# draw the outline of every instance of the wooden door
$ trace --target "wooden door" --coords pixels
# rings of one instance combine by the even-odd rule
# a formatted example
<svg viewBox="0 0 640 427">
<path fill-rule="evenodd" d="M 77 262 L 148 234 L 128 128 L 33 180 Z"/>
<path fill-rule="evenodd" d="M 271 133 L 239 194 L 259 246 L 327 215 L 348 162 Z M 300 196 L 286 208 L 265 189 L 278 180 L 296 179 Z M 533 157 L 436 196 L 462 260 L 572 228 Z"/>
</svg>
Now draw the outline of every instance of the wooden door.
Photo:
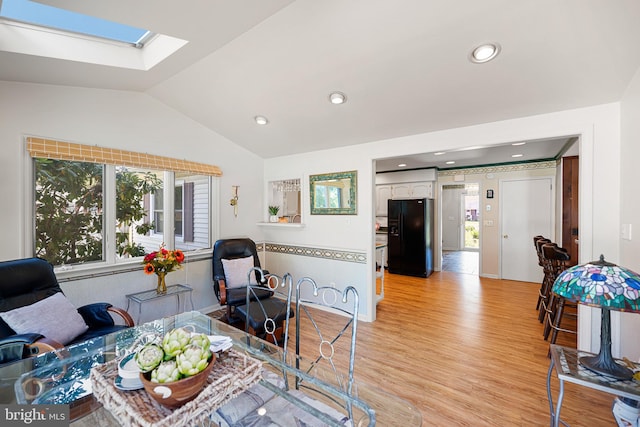
<svg viewBox="0 0 640 427">
<path fill-rule="evenodd" d="M 562 241 L 561 246 L 569 251 L 570 257 L 569 265 L 576 265 L 579 260 L 578 246 L 579 229 L 579 156 L 563 157 L 562 176 Z"/>
</svg>

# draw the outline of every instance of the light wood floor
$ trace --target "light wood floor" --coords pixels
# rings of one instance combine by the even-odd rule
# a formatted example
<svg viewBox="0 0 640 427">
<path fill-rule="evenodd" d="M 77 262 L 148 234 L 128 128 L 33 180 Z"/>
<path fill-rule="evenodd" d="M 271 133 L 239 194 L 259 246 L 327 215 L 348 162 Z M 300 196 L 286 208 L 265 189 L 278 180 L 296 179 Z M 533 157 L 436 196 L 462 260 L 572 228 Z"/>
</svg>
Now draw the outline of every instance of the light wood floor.
<svg viewBox="0 0 640 427">
<path fill-rule="evenodd" d="M 422 412 L 424 426 L 549 426 L 549 409 L 546 392 L 546 379 L 549 362 L 547 357 L 548 343 L 542 338 L 542 326 L 537 319 L 536 303 L 539 284 L 480 278 L 474 275 L 436 272 L 427 279 L 385 274 L 385 299 L 378 304 L 377 320 L 371 323 L 359 322 L 355 373 L 357 380 L 380 386 L 414 404 Z M 611 411 L 613 396 L 567 383 L 562 418 L 572 426 L 616 426 Z M 559 339 L 558 344 L 575 347 L 575 336 L 569 335 Z M 331 315 L 323 312 L 323 321 L 331 322 Z M 557 396 L 557 381 L 553 380 L 554 397 Z"/>
</svg>

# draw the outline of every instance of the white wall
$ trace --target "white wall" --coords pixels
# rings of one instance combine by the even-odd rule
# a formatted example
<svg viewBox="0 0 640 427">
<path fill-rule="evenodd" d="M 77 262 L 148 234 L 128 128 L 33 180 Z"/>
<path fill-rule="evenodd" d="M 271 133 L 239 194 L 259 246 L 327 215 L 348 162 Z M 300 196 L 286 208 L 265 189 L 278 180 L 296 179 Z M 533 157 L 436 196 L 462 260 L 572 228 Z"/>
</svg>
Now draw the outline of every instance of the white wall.
<svg viewBox="0 0 640 427">
<path fill-rule="evenodd" d="M 637 162 L 640 157 L 640 106 L 640 69 L 638 71 L 627 89 L 621 102 L 621 159 L 620 164 L 621 186 L 621 224 L 630 224 L 632 229 L 631 240 L 622 239 L 620 245 L 620 255 L 619 264 L 636 272 L 640 272 L 640 224 L 638 220 L 640 213 L 640 194 L 638 186 L 640 179 L 640 169 Z M 630 337 L 621 344 L 623 354 L 627 355 L 634 360 L 640 360 L 640 313 L 621 313 L 623 336 Z M 612 321 L 616 320 L 612 315 Z"/>
<path fill-rule="evenodd" d="M 501 199 L 501 180 L 524 179 L 552 176 L 555 174 L 555 167 L 529 167 L 529 164 L 505 166 L 503 170 L 491 170 L 491 175 L 486 172 L 490 169 L 480 168 L 458 170 L 455 175 L 445 172 L 439 174 L 438 185 L 441 190 L 443 185 L 449 184 L 479 183 L 479 195 L 481 234 L 479 254 L 480 258 L 480 277 L 501 278 L 501 257 L 502 228 L 500 211 Z M 445 234 L 444 230 L 436 229 L 436 241 L 440 241 Z M 537 260 L 534 248 L 532 244 L 528 247 L 531 252 L 532 260 L 537 265 Z M 490 199 L 486 198 L 487 189 L 492 189 L 494 197 Z M 463 181 L 455 181 L 456 175 L 463 178 Z M 446 222 L 446 217 L 443 213 L 443 229 Z M 549 234 L 548 238 L 555 240 L 555 236 Z M 486 210 L 487 205 L 491 205 L 491 211 Z M 491 225 L 486 225 L 489 220 Z"/>
<path fill-rule="evenodd" d="M 374 262 L 373 250 L 375 239 L 374 230 L 375 214 L 372 204 L 375 184 L 372 164 L 374 159 L 452 149 L 478 145 L 489 145 L 570 135 L 580 136 L 581 179 L 580 219 L 581 229 L 581 261 L 591 260 L 595 254 L 606 253 L 611 260 L 619 259 L 619 221 L 620 175 L 610 172 L 620 160 L 620 112 L 618 103 L 603 105 L 442 131 L 396 138 L 343 148 L 265 160 L 265 181 L 284 178 L 303 177 L 303 208 L 306 227 L 294 230 L 273 229 L 265 232 L 265 239 L 271 242 L 316 245 L 365 250 L 367 255 L 367 272 L 359 276 L 356 287 L 360 293 L 364 313 L 374 319 L 375 305 L 372 297 Z M 358 169 L 358 215 L 354 217 L 309 216 L 308 174 L 333 172 Z M 586 308 L 580 316 L 586 320 L 579 323 L 579 347 L 592 349 L 592 340 L 591 309 Z M 291 256 L 290 265 L 297 270 L 306 271 L 308 276 L 327 275 L 328 265 L 321 271 L 313 271 L 301 256 Z M 337 276 L 336 283 L 342 283 Z"/>
<path fill-rule="evenodd" d="M 474 145 L 494 144 L 559 136 L 580 135 L 581 182 L 581 262 L 587 261 L 604 252 L 608 259 L 637 268 L 638 243 L 619 242 L 620 218 L 630 224 L 638 208 L 631 185 L 638 181 L 632 160 L 640 150 L 635 145 L 640 128 L 637 124 L 639 83 L 636 76 L 623 101 L 624 159 L 623 167 L 625 204 L 622 213 L 620 206 L 621 174 L 613 172 L 621 164 L 620 127 L 620 104 L 616 103 L 449 130 L 409 136 L 348 147 L 265 160 L 259 158 L 146 95 L 131 92 L 0 82 L 0 139 L 2 146 L 0 166 L 0 198 L 4 205 L 0 212 L 0 229 L 5 242 L 0 248 L 0 261 L 25 256 L 23 234 L 33 219 L 24 215 L 24 206 L 30 196 L 24 184 L 27 175 L 23 137 L 29 135 L 159 154 L 220 165 L 224 174 L 220 181 L 220 237 L 248 236 L 260 241 L 362 252 L 366 254 L 368 264 L 346 263 L 334 269 L 336 261 L 316 263 L 303 256 L 289 256 L 291 267 L 312 277 L 328 277 L 336 270 L 335 284 L 354 284 L 360 293 L 363 316 L 373 319 L 375 315 L 372 287 L 374 279 L 374 178 L 373 159 L 459 148 Z M 351 216 L 310 216 L 309 211 L 308 175 L 348 170 L 358 170 L 358 214 Z M 269 180 L 303 177 L 302 205 L 305 228 L 259 228 L 256 223 L 264 220 L 266 184 Z M 117 301 L 126 292 L 149 286 L 143 275 L 131 273 L 131 277 L 119 275 L 121 285 L 110 287 L 95 279 L 69 282 L 64 291 L 72 295 L 76 304 L 104 300 Z M 194 296 L 197 308 L 213 304 L 209 264 L 200 268 L 192 267 L 188 280 L 199 287 L 198 294 Z M 579 342 L 581 348 L 592 348 L 591 310 L 587 308 L 581 315 Z M 239 215 L 235 219 L 229 202 L 232 185 L 239 185 Z M 616 345 L 616 327 L 614 323 L 614 349 Z M 265 256 L 267 269 L 270 256 Z"/>
<path fill-rule="evenodd" d="M 374 210 L 372 205 L 373 181 L 372 159 L 362 153 L 363 146 L 358 145 L 339 149 L 322 151 L 305 154 L 269 159 L 265 161 L 265 182 L 294 178 L 301 178 L 301 205 L 304 228 L 264 226 L 265 242 L 300 246 L 307 248 L 323 248 L 332 250 L 364 252 L 370 261 L 374 255 L 372 251 L 374 239 L 372 215 Z M 352 284 L 358 291 L 361 300 L 360 313 L 363 320 L 373 320 L 374 309 L 367 301 L 373 301 L 373 287 L 368 285 L 373 281 L 373 273 L 367 264 L 300 255 L 273 253 L 266 252 L 266 258 L 268 271 L 279 274 L 291 273 L 296 281 L 302 277 L 309 276 L 323 286 L 332 282 L 340 289 Z M 357 215 L 310 215 L 309 188 L 309 175 L 336 172 L 357 170 Z"/>
<path fill-rule="evenodd" d="M 0 247 L 0 261 L 33 255 L 25 248 L 24 231 L 32 225 L 32 218 L 24 213 L 32 198 L 28 184 L 29 162 L 24 143 L 24 135 L 32 135 L 85 144 L 103 146 L 150 153 L 217 165 L 222 169 L 223 175 L 220 179 L 220 210 L 213 213 L 218 219 L 221 237 L 248 236 L 261 241 L 263 232 L 254 224 L 263 217 L 256 207 L 262 204 L 263 163 L 261 159 L 226 139 L 144 94 L 130 92 L 4 82 L 0 82 L 0 139 L 2 146 L 0 161 L 0 199 L 4 203 L 0 212 L 0 232 L 4 242 Z M 62 287 L 76 305 L 99 301 L 108 301 L 123 307 L 124 294 L 154 287 L 153 278 L 145 277 L 141 269 L 139 273 L 118 274 L 99 279 L 88 279 L 64 283 Z M 203 266 L 190 265 L 188 276 L 185 270 L 169 275 L 168 284 L 187 281 L 195 287 L 194 300 L 197 309 L 217 304 L 212 289 L 210 261 L 199 261 Z M 239 214 L 236 219 L 229 203 L 232 185 L 239 185 Z"/>
</svg>

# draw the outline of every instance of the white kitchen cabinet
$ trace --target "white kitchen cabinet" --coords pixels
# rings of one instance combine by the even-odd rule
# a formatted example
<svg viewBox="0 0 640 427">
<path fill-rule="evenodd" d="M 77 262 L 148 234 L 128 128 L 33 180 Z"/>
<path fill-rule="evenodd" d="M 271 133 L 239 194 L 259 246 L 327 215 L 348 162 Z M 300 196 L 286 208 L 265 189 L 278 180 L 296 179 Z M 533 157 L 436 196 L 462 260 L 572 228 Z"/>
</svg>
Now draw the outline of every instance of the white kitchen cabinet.
<svg viewBox="0 0 640 427">
<path fill-rule="evenodd" d="M 387 212 L 388 206 L 387 202 L 391 197 L 392 185 L 376 185 L 376 216 L 387 216 Z"/>
<path fill-rule="evenodd" d="M 391 195 L 392 193 L 392 199 L 403 199 L 410 198 L 411 196 L 411 186 L 412 184 L 407 183 L 403 183 L 401 184 L 396 184 L 392 185 L 392 190 Z"/>
<path fill-rule="evenodd" d="M 433 182 L 417 182 L 392 184 L 376 185 L 376 216 L 388 216 L 388 206 L 387 201 L 390 199 L 428 198 L 433 198 Z"/>
<path fill-rule="evenodd" d="M 412 198 L 433 198 L 433 182 L 419 182 L 410 184 L 411 186 L 410 190 Z"/>
<path fill-rule="evenodd" d="M 392 185 L 391 198 L 394 199 L 421 198 L 433 198 L 433 182 L 415 182 L 411 183 L 394 184 Z"/>
</svg>

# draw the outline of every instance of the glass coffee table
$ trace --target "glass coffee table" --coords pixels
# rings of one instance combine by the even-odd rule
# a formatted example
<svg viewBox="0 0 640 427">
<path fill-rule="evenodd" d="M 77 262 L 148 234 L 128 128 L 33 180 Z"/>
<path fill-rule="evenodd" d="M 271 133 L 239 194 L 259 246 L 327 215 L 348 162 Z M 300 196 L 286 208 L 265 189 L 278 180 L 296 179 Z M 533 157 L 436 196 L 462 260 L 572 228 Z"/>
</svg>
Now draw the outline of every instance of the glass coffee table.
<svg viewBox="0 0 640 427">
<path fill-rule="evenodd" d="M 295 355 L 290 352 L 285 362 L 282 349 L 199 312 L 192 311 L 147 323 L 77 345 L 70 346 L 57 353 L 49 353 L 0 367 L 0 403 L 37 404 L 68 404 L 70 410 L 71 426 L 108 426 L 133 425 L 114 415 L 113 405 L 108 409 L 101 403 L 104 390 L 92 390 L 96 374 L 125 355 L 130 348 L 151 334 L 161 335 L 176 327 L 188 326 L 194 330 L 209 335 L 225 335 L 231 337 L 234 346 L 228 353 L 240 354 L 259 364 L 262 371 L 294 378 L 305 377 L 308 382 L 330 394 L 332 400 L 348 399 L 353 406 L 355 425 L 388 425 L 421 426 L 421 413 L 411 404 L 396 396 L 386 393 L 379 388 L 362 383 L 356 384 L 357 396 L 347 396 L 329 381 L 333 374 L 324 376 L 320 371 L 311 378 L 304 372 L 293 367 Z M 324 415 L 306 403 L 292 399 L 293 404 L 321 419 Z M 273 392 L 288 399 L 291 390 L 275 388 Z M 126 407 L 128 394 L 124 391 L 115 397 L 123 398 Z M 258 375 L 257 381 L 274 389 Z M 342 425 L 329 420 L 326 425 Z M 227 403 L 236 399 L 235 395 L 228 398 Z M 206 425 L 218 425 L 211 421 Z M 94 396 L 94 391 L 98 393 L 99 397 Z"/>
</svg>

